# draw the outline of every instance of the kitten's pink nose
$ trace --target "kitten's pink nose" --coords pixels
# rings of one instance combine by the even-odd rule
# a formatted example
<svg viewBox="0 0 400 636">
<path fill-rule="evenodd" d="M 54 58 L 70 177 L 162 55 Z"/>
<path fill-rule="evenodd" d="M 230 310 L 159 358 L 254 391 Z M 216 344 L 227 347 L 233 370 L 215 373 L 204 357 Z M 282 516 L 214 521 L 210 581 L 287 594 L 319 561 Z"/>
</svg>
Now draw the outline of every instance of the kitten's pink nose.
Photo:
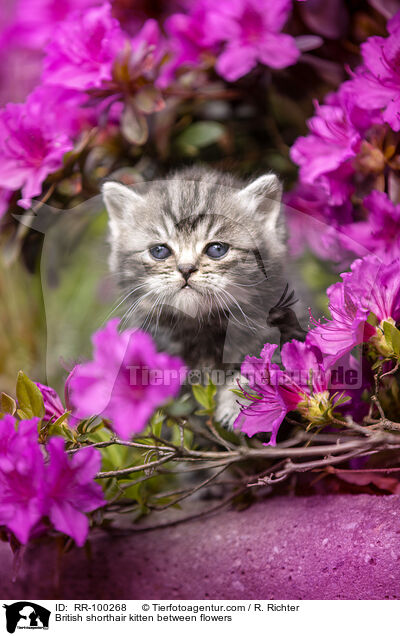
<svg viewBox="0 0 400 636">
<path fill-rule="evenodd" d="M 198 269 L 195 265 L 191 264 L 183 264 L 178 266 L 178 269 L 181 273 L 186 282 L 187 282 L 192 273 L 196 272 Z"/>
</svg>

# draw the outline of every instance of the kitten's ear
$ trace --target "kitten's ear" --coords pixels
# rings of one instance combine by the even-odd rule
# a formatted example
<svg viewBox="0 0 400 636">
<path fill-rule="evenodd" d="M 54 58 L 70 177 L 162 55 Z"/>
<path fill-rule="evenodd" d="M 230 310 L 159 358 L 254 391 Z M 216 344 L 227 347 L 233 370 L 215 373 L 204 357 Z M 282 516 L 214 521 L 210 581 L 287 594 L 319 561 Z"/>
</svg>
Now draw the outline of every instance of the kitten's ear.
<svg viewBox="0 0 400 636">
<path fill-rule="evenodd" d="M 278 220 L 280 212 L 282 191 L 282 186 L 277 176 L 273 174 L 267 174 L 260 177 L 238 192 L 239 197 L 250 213 L 257 213 L 264 218 L 267 230 L 275 230 Z"/>
<path fill-rule="evenodd" d="M 102 194 L 105 205 L 109 215 L 110 229 L 114 235 L 119 234 L 121 228 L 125 223 L 133 221 L 135 211 L 139 205 L 143 203 L 144 199 L 130 188 L 120 183 L 111 181 L 103 184 L 102 189 Z"/>
</svg>

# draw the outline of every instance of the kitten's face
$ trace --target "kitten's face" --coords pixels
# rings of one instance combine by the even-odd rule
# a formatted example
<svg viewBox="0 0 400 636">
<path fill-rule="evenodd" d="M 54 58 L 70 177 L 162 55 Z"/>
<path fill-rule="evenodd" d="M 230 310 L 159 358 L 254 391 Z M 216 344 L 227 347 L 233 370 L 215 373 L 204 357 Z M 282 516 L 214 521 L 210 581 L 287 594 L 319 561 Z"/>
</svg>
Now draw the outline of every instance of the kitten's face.
<svg viewBox="0 0 400 636">
<path fill-rule="evenodd" d="M 265 196 L 260 197 L 260 183 L 255 189 L 253 184 L 242 190 L 215 182 L 215 173 L 205 173 L 200 180 L 175 179 L 149 184 L 142 195 L 120 184 L 110 182 L 104 185 L 104 196 L 110 216 L 111 240 L 111 268 L 119 273 L 122 286 L 129 296 L 127 300 L 131 310 L 130 317 L 142 318 L 150 323 L 160 317 L 161 313 L 186 314 L 201 319 L 210 314 L 228 315 L 233 312 L 240 314 L 250 302 L 258 284 L 263 282 L 264 276 L 257 264 L 255 249 L 268 250 L 272 259 L 276 257 L 280 246 L 276 230 L 276 211 L 280 204 L 275 198 L 261 220 L 258 211 L 261 197 L 265 207 Z M 262 183 L 263 195 L 268 185 L 273 193 L 279 186 L 275 177 L 267 175 Z M 271 188 L 271 179 L 276 189 Z"/>
</svg>

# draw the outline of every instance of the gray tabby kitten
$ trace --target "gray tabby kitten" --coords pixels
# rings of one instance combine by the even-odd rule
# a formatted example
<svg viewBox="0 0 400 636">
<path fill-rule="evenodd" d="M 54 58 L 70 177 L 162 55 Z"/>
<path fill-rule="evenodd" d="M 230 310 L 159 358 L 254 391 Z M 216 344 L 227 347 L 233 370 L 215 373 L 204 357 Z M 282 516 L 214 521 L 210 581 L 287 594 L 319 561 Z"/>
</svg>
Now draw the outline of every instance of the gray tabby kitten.
<svg viewBox="0 0 400 636">
<path fill-rule="evenodd" d="M 238 413 L 237 397 L 228 389 L 236 386 L 235 377 L 246 354 L 258 355 L 265 342 L 279 342 L 279 331 L 267 325 L 268 313 L 282 294 L 287 278 L 283 270 L 286 255 L 284 230 L 280 215 L 281 199 L 281 185 L 275 174 L 266 174 L 247 184 L 228 175 L 196 167 L 174 173 L 164 180 L 139 184 L 133 189 L 116 182 L 106 182 L 103 187 L 103 196 L 109 215 L 111 255 L 110 268 L 117 276 L 128 306 L 121 325 L 144 329 L 151 333 L 160 349 L 182 357 L 191 368 L 202 371 L 206 369 L 230 371 L 230 383 L 223 381 L 218 393 L 216 419 L 225 425 L 231 425 Z"/>
</svg>

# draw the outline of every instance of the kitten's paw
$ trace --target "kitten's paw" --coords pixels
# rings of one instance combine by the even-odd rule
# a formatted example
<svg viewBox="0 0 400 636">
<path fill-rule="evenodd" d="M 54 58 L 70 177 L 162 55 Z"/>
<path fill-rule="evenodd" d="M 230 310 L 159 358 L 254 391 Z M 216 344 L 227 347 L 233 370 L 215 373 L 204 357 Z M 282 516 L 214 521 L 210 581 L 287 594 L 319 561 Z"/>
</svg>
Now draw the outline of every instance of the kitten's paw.
<svg viewBox="0 0 400 636">
<path fill-rule="evenodd" d="M 237 387 L 236 381 L 234 384 L 228 386 L 224 386 L 219 389 L 217 395 L 217 404 L 215 412 L 215 419 L 220 425 L 229 430 L 233 430 L 235 421 L 240 413 L 241 408 L 239 401 L 243 403 L 245 401 L 230 390 Z M 238 373 L 238 378 L 240 378 L 241 384 L 246 384 L 246 379 L 241 377 Z"/>
<path fill-rule="evenodd" d="M 221 405 L 216 408 L 215 417 L 216 421 L 224 428 L 228 430 L 233 430 L 235 421 L 240 411 L 240 407 L 232 408 L 225 405 Z"/>
</svg>

